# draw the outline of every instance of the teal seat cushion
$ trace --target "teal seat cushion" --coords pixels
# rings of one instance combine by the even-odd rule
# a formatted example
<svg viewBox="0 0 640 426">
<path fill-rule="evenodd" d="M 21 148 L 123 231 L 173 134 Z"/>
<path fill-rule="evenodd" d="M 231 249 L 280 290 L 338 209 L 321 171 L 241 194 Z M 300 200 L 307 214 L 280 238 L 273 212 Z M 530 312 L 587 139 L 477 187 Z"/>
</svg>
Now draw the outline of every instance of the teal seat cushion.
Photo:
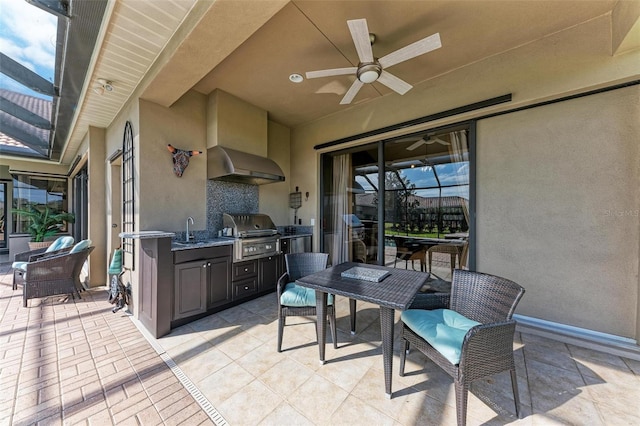
<svg viewBox="0 0 640 426">
<path fill-rule="evenodd" d="M 13 262 L 12 267 L 13 269 L 17 269 L 21 270 L 26 271 L 28 262 L 22 261 L 15 261 L 17 262 Z"/>
<path fill-rule="evenodd" d="M 69 247 L 74 244 L 74 238 L 70 236 L 64 236 L 58 238 L 47 248 L 46 252 L 50 252 L 55 251 Z"/>
<path fill-rule="evenodd" d="M 84 250 L 91 246 L 91 240 L 87 239 L 79 242 L 70 250 L 70 253 L 76 253 Z"/>
<path fill-rule="evenodd" d="M 460 362 L 461 351 L 464 338 L 468 330 L 481 323 L 469 319 L 454 311 L 447 309 L 426 310 L 416 309 L 410 309 L 402 312 L 401 317 L 402 321 L 415 333 L 421 337 L 446 358 L 454 365 Z"/>
<path fill-rule="evenodd" d="M 110 275 L 115 274 L 115 275 L 119 274 L 122 270 L 122 256 L 123 252 L 122 249 L 116 249 L 114 252 L 110 265 L 108 269 L 108 274 Z"/>
<path fill-rule="evenodd" d="M 315 290 L 301 286 L 296 285 L 293 281 L 286 285 L 284 290 L 281 295 L 280 300 L 281 305 L 293 307 L 316 307 Z M 329 294 L 327 300 L 328 305 L 333 305 L 333 295 Z"/>
</svg>

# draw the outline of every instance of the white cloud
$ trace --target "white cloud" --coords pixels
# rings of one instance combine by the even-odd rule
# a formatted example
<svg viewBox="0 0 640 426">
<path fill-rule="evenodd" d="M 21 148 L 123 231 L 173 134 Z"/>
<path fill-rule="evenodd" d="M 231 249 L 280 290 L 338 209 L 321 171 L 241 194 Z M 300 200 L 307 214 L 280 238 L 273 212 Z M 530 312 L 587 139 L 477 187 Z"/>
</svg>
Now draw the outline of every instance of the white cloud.
<svg viewBox="0 0 640 426">
<path fill-rule="evenodd" d="M 22 0 L 0 0 L 0 47 L 1 51 L 26 67 L 33 70 L 40 69 L 40 74 L 48 78 L 53 76 L 53 69 L 55 62 L 55 43 L 57 31 L 57 17 L 34 6 Z"/>
</svg>

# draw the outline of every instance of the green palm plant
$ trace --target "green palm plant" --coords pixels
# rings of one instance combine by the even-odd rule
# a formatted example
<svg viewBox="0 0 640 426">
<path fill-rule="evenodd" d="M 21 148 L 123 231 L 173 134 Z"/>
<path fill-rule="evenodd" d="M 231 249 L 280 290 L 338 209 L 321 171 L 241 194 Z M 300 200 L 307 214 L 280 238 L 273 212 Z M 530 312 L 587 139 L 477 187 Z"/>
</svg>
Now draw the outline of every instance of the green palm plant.
<svg viewBox="0 0 640 426">
<path fill-rule="evenodd" d="M 64 212 L 55 212 L 46 205 L 43 210 L 30 203 L 26 207 L 19 209 L 15 209 L 12 211 L 31 220 L 27 231 L 30 233 L 32 242 L 42 242 L 48 237 L 52 236 L 60 231 L 60 226 L 67 222 L 74 223 L 75 217 L 72 213 Z"/>
</svg>

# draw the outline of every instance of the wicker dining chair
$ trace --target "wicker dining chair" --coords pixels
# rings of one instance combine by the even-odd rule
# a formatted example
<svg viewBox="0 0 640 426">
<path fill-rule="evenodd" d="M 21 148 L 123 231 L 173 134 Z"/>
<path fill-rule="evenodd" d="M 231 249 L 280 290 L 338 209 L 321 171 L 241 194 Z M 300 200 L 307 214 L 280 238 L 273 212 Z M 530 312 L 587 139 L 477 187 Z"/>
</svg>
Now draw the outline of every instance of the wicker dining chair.
<svg viewBox="0 0 640 426">
<path fill-rule="evenodd" d="M 458 259 L 459 265 L 462 270 L 462 251 L 463 247 L 451 244 L 438 244 L 431 247 L 427 250 L 428 266 L 428 272 L 432 272 L 432 263 L 433 253 L 449 254 L 450 258 L 450 268 L 452 275 L 456 265 L 456 259 Z"/>
<path fill-rule="evenodd" d="M 512 318 L 515 309 L 525 291 L 523 287 L 509 280 L 488 274 L 456 269 L 453 276 L 451 293 L 418 294 L 411 307 L 400 315 L 403 323 L 402 334 L 404 349 L 401 354 L 400 369 L 400 376 L 404 376 L 405 361 L 410 345 L 419 350 L 433 361 L 454 379 L 458 425 L 465 425 L 466 419 L 468 392 L 473 381 L 504 371 L 510 371 L 516 414 L 520 418 L 520 405 L 513 352 L 513 341 L 516 323 Z"/>
<path fill-rule="evenodd" d="M 327 268 L 328 254 L 324 253 L 293 253 L 285 255 L 285 259 L 287 271 L 279 278 L 277 285 L 278 311 L 278 332 L 277 351 L 281 352 L 284 327 L 288 316 L 316 316 L 315 290 L 296 285 L 295 280 Z M 330 325 L 334 348 L 337 348 L 337 338 L 335 308 L 333 302 L 333 295 L 328 295 L 327 315 Z"/>
</svg>

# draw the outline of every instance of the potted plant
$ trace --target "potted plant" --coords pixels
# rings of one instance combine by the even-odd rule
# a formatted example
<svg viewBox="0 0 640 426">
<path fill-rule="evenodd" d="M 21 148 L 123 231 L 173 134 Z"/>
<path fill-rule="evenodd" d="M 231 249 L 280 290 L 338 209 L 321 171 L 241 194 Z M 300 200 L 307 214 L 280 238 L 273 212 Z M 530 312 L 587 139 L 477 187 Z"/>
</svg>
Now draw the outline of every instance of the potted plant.
<svg viewBox="0 0 640 426">
<path fill-rule="evenodd" d="M 55 212 L 47 206 L 40 208 L 33 204 L 30 204 L 23 208 L 12 210 L 18 215 L 23 216 L 29 219 L 30 223 L 28 227 L 28 231 L 31 236 L 31 240 L 29 246 L 31 250 L 38 248 L 46 247 L 52 241 L 45 241 L 47 238 L 56 234 L 60 231 L 60 228 L 65 222 L 74 223 L 75 217 L 72 213 L 64 212 Z"/>
</svg>

